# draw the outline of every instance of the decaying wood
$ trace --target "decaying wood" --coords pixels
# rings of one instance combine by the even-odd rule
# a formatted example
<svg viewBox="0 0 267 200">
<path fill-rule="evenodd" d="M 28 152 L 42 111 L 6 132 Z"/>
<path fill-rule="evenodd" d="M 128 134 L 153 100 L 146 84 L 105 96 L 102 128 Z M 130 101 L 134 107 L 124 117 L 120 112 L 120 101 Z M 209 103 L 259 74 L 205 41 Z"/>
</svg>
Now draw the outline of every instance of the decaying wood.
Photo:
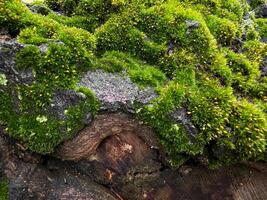
<svg viewBox="0 0 267 200">
<path fill-rule="evenodd" d="M 84 159 L 96 159 L 96 157 L 99 153 L 100 149 L 107 146 L 110 140 L 114 142 L 114 149 L 110 149 L 110 152 L 113 153 L 114 158 L 118 158 L 122 156 L 121 153 L 131 154 L 135 153 L 135 158 L 140 160 L 142 156 L 141 154 L 145 154 L 148 150 L 146 148 L 154 149 L 158 149 L 159 144 L 151 128 L 145 126 L 141 123 L 136 120 L 132 119 L 125 114 L 121 113 L 114 113 L 110 114 L 105 114 L 97 116 L 94 121 L 91 125 L 80 132 L 77 136 L 70 140 L 63 143 L 59 148 L 56 154 L 60 158 L 65 160 L 69 160 L 78 161 Z M 137 145 L 141 145 L 145 151 L 141 152 Z M 121 151 L 116 151 L 116 147 L 115 143 L 118 143 L 117 148 L 121 148 Z M 116 152 L 121 154 L 116 155 Z"/>
<path fill-rule="evenodd" d="M 221 168 L 216 170 L 210 170 L 206 168 L 192 165 L 186 165 L 177 170 L 168 169 L 164 164 L 158 148 L 158 142 L 154 139 L 152 130 L 131 117 L 121 113 L 98 115 L 91 126 L 81 131 L 74 139 L 67 141 L 60 146 L 55 154 L 58 158 L 37 155 L 26 151 L 22 146 L 0 133 L 0 151 L 1 165 L 9 182 L 10 200 L 29 199 L 66 199 L 127 200 L 199 200 L 203 199 L 222 200 L 267 200 L 267 165 L 262 163 L 242 163 L 234 166 Z"/>
<path fill-rule="evenodd" d="M 125 114 L 119 113 L 115 113 L 111 114 L 105 114 L 97 116 L 92 125 L 79 133 L 75 138 L 65 142 L 59 148 L 55 155 L 61 159 L 75 161 L 78 169 L 82 172 L 93 178 L 97 182 L 114 186 L 118 184 L 127 183 L 135 184 L 136 181 L 152 180 L 158 177 L 160 169 L 162 168 L 162 155 L 159 154 L 159 142 L 156 140 L 152 129 L 131 118 Z"/>
</svg>

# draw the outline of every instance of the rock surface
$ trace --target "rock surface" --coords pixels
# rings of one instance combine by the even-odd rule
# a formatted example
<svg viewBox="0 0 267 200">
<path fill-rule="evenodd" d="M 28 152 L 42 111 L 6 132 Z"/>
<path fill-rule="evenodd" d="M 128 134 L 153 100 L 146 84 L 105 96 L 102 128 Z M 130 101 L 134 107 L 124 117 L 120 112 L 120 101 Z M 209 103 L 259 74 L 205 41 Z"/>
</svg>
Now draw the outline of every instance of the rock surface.
<svg viewBox="0 0 267 200">
<path fill-rule="evenodd" d="M 147 88 L 143 90 L 139 89 L 137 85 L 132 82 L 129 77 L 118 74 L 111 73 L 105 72 L 101 70 L 94 71 L 90 71 L 83 75 L 78 85 L 89 88 L 94 92 L 101 103 L 101 111 L 114 111 L 123 110 L 127 112 L 134 112 L 134 103 L 139 103 L 146 104 L 157 96 L 151 88 Z"/>
<path fill-rule="evenodd" d="M 267 58 L 266 56 L 262 63 L 260 67 L 261 72 L 261 76 L 264 76 L 262 77 L 267 76 Z"/>
<path fill-rule="evenodd" d="M 181 124 L 185 129 L 189 135 L 190 138 L 192 139 L 196 136 L 198 132 L 197 128 L 193 125 L 190 115 L 191 114 L 187 112 L 186 109 L 182 108 L 175 111 L 170 114 L 171 119 L 179 124 Z"/>
</svg>

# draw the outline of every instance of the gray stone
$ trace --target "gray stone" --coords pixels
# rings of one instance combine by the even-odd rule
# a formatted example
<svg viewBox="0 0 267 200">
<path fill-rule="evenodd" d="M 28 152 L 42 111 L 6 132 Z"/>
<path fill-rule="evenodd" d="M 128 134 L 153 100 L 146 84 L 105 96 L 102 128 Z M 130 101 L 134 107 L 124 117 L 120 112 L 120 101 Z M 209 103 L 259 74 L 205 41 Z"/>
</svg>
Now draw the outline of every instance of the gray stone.
<svg viewBox="0 0 267 200">
<path fill-rule="evenodd" d="M 191 138 L 195 138 L 198 132 L 197 128 L 192 123 L 190 115 L 188 114 L 185 108 L 181 108 L 176 110 L 170 114 L 170 118 L 174 121 L 182 125 L 186 130 L 190 137 Z"/>
<path fill-rule="evenodd" d="M 200 23 L 197 21 L 191 20 L 187 20 L 185 21 L 188 28 L 192 29 L 196 29 L 200 27 Z"/>
<path fill-rule="evenodd" d="M 26 4 L 29 9 L 31 12 L 43 15 L 47 16 L 45 15 L 47 15 L 52 11 L 44 5 L 36 5 Z"/>
<path fill-rule="evenodd" d="M 263 4 L 259 6 L 256 10 L 256 17 L 261 18 L 267 18 L 267 4 Z"/>
<path fill-rule="evenodd" d="M 261 72 L 261 76 L 264 76 L 262 77 L 267 76 L 267 57 L 265 57 L 265 58 L 261 64 L 260 68 Z"/>
<path fill-rule="evenodd" d="M 189 20 L 184 21 L 186 22 L 187 28 L 186 34 L 189 35 L 190 35 L 192 30 L 197 29 L 200 27 L 200 23 L 197 21 Z"/>
<path fill-rule="evenodd" d="M 137 85 L 133 83 L 129 77 L 125 75 L 118 74 L 105 72 L 101 70 L 97 70 L 95 71 L 90 71 L 83 75 L 78 85 L 81 86 L 86 87 L 90 89 L 94 92 L 101 103 L 101 111 L 114 111 L 123 110 L 129 112 L 134 112 L 134 103 L 138 103 L 145 104 L 149 103 L 153 99 L 157 97 L 154 91 L 150 88 L 143 89 L 139 89 Z"/>
<path fill-rule="evenodd" d="M 42 53 L 46 53 L 48 49 L 48 44 L 41 44 L 39 47 L 39 48 L 41 52 Z"/>
<path fill-rule="evenodd" d="M 65 90 L 63 91 L 57 91 L 54 95 L 51 103 L 51 107 L 49 109 L 51 114 L 53 115 L 59 119 L 62 120 L 66 119 L 65 114 L 65 110 L 66 110 L 70 107 L 77 105 L 87 98 L 86 97 L 83 93 L 78 93 L 72 90 Z M 90 119 L 91 119 L 91 117 L 84 117 Z M 85 115 L 87 116 L 89 114 Z"/>
<path fill-rule="evenodd" d="M 34 199 L 36 199 L 35 195 L 31 194 L 29 194 L 27 186 L 24 186 L 20 183 L 18 183 L 11 181 L 9 185 L 9 199 L 16 200 Z"/>
</svg>

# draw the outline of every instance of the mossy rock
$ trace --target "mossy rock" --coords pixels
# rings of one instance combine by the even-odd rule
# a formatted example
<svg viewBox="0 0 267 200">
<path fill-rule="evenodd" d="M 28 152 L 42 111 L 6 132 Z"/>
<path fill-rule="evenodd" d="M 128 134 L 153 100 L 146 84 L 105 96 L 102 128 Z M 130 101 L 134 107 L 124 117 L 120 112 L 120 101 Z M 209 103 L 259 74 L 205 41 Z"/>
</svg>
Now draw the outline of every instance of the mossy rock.
<svg viewBox="0 0 267 200">
<path fill-rule="evenodd" d="M 0 77 L 1 88 L 0 93 L 0 119 L 9 135 L 24 142 L 30 150 L 45 154 L 51 153 L 57 145 L 65 139 L 71 137 L 80 129 L 86 125 L 83 120 L 90 113 L 94 116 L 103 105 L 100 96 L 101 86 L 107 93 L 111 91 L 98 81 L 96 85 L 90 82 L 89 87 L 79 85 L 81 80 L 86 77 L 93 79 L 97 77 L 105 77 L 104 83 L 117 77 L 122 82 L 126 82 L 130 89 L 126 92 L 122 89 L 117 93 L 133 101 L 129 106 L 122 104 L 115 111 L 131 112 L 136 117 L 153 128 L 162 143 L 171 163 L 178 164 L 198 156 L 205 156 L 212 165 L 228 164 L 244 160 L 266 160 L 266 120 L 267 79 L 261 70 L 261 63 L 265 59 L 267 46 L 260 38 L 265 38 L 266 26 L 264 19 L 255 19 L 250 11 L 264 2 L 252 0 L 250 6 L 247 1 L 231 0 L 184 0 L 176 1 L 168 0 L 100 1 L 82 0 L 78 1 L 68 0 L 47 0 L 46 4 L 54 11 L 61 11 L 64 15 L 51 11 L 46 16 L 30 12 L 25 5 L 15 0 L 0 3 L 2 9 L 0 13 L 0 25 L 8 29 L 11 35 L 17 36 L 19 42 L 24 44 L 22 48 L 18 43 L 12 51 L 17 53 L 8 53 L 8 42 L 0 48 L 0 56 L 7 55 L 13 58 L 7 63 L 15 69 L 11 74 L 18 78 L 19 82 L 4 71 Z M 60 107 L 56 108 L 58 115 L 50 111 L 51 103 L 67 98 L 82 99 L 74 104 L 70 103 L 70 108 L 64 113 Z M 138 91 L 153 91 L 142 96 L 154 97 L 145 102 L 138 102 Z M 90 88 L 96 92 L 96 97 L 90 92 Z M 110 87 L 121 88 L 112 83 Z M 4 64 L 0 59 L 0 65 Z"/>
</svg>

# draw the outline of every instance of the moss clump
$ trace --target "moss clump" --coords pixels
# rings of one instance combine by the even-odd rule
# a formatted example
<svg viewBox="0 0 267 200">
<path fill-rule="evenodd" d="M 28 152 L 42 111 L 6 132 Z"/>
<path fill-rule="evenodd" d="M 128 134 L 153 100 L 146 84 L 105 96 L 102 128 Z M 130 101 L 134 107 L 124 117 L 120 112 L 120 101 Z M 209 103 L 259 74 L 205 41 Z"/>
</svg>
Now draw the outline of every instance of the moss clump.
<svg viewBox="0 0 267 200">
<path fill-rule="evenodd" d="M 1 101 L 0 118 L 2 123 L 6 125 L 9 134 L 25 142 L 31 150 L 43 153 L 52 152 L 54 147 L 83 126 L 83 117 L 86 112 L 96 113 L 98 105 L 92 94 L 84 88 L 77 89 L 76 85 L 82 72 L 101 68 L 110 72 L 125 73 L 141 87 L 151 86 L 156 87 L 159 97 L 148 105 L 138 108 L 138 117 L 155 129 L 172 164 L 180 164 L 188 159 L 199 155 L 207 157 L 211 165 L 227 164 L 244 160 L 266 159 L 266 106 L 267 78 L 262 75 L 260 66 L 267 52 L 266 45 L 259 40 L 266 37 L 265 19 L 256 19 L 251 15 L 243 16 L 262 1 L 251 1 L 250 7 L 246 1 L 232 0 L 151 0 L 116 0 L 102 1 L 82 0 L 78 1 L 68 0 L 46 0 L 47 5 L 53 10 L 62 11 L 66 15 L 58 15 L 52 12 L 45 16 L 31 13 L 18 1 L 13 0 L 4 2 L 0 17 L 0 24 L 19 34 L 19 42 L 30 44 L 18 53 L 16 60 L 17 70 L 32 70 L 36 81 L 28 85 L 15 85 L 21 102 L 19 112 L 13 109 L 13 99 L 3 76 L 0 93 Z M 67 119 L 58 120 L 47 114 L 44 109 L 51 103 L 55 90 L 70 90 L 81 92 L 86 96 L 86 100 L 66 110 Z M 194 134 L 182 123 L 173 119 L 172 114 L 182 109 L 195 128 Z M 47 50 L 41 53 L 36 45 L 47 44 Z M 65 135 L 60 134 L 61 127 L 65 127 Z"/>
<path fill-rule="evenodd" d="M 109 72 L 119 72 L 126 71 L 132 80 L 134 82 L 140 85 L 141 86 L 152 86 L 156 87 L 162 85 L 163 83 L 166 79 L 165 74 L 163 73 L 158 69 L 154 66 L 149 65 L 135 58 L 131 57 L 131 55 L 117 51 L 107 51 L 101 58 L 97 60 L 95 64 L 95 68 L 101 68 Z"/>
<path fill-rule="evenodd" d="M 231 45 L 233 40 L 237 37 L 238 37 L 238 29 L 235 23 L 225 18 L 220 18 L 216 16 L 212 15 L 208 17 L 207 21 L 209 28 L 219 43 L 223 45 L 224 46 Z"/>
<path fill-rule="evenodd" d="M 28 46 L 24 48 L 23 48 L 16 57 L 16 64 L 19 70 L 20 69 L 26 69 L 30 67 L 37 66 L 39 62 L 40 58 L 41 60 L 41 55 L 38 47 L 34 46 Z"/>
<path fill-rule="evenodd" d="M 261 38 L 267 39 L 267 19 L 261 18 L 257 19 L 256 18 L 256 22 L 258 26 L 259 32 Z"/>
</svg>

